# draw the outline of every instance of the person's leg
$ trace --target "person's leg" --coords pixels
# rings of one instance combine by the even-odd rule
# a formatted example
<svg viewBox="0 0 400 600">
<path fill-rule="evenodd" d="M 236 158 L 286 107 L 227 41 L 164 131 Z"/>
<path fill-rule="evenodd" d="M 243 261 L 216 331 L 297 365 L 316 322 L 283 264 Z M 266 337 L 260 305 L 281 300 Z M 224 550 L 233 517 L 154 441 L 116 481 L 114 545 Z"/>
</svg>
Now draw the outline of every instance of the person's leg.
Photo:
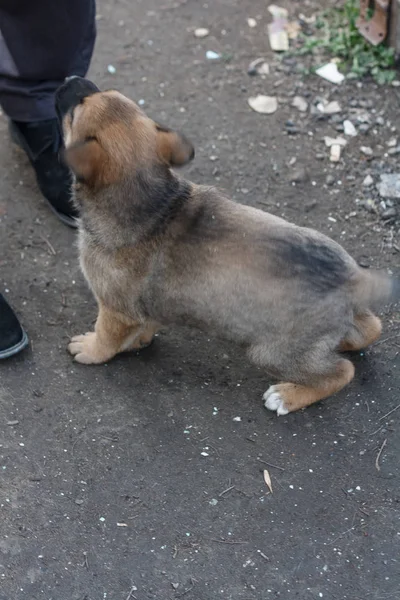
<svg viewBox="0 0 400 600">
<path fill-rule="evenodd" d="M 86 76 L 95 43 L 95 0 L 25 0 L 0 0 L 0 104 L 9 118 L 12 137 L 26 152 L 35 170 L 40 189 L 60 218 L 69 225 L 74 225 L 75 210 L 71 203 L 69 170 L 59 161 L 59 150 L 62 143 L 55 111 L 54 100 L 55 91 L 68 75 Z"/>
</svg>

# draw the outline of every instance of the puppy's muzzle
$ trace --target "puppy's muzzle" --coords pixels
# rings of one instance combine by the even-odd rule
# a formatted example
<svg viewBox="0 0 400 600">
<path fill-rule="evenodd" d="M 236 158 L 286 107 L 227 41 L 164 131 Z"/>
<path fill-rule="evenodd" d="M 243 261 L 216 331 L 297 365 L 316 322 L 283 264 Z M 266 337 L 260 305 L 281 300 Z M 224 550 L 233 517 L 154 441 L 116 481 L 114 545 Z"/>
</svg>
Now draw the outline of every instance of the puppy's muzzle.
<svg viewBox="0 0 400 600">
<path fill-rule="evenodd" d="M 62 121 L 63 117 L 76 106 L 82 102 L 84 98 L 94 94 L 100 92 L 99 88 L 94 83 L 87 79 L 76 76 L 65 78 L 65 82 L 57 89 L 55 100 L 57 114 L 60 121 Z"/>
</svg>

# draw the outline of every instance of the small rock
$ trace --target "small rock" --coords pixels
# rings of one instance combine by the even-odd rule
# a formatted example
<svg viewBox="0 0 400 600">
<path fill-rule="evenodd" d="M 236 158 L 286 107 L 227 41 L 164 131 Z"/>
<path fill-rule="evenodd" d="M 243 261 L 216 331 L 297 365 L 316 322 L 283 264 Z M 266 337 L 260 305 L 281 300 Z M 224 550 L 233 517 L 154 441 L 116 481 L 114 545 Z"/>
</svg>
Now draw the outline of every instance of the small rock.
<svg viewBox="0 0 400 600">
<path fill-rule="evenodd" d="M 355 127 L 351 121 L 350 120 L 346 120 L 343 122 L 344 134 L 350 136 L 352 136 L 353 137 L 357 135 L 357 131 Z"/>
<path fill-rule="evenodd" d="M 293 183 L 301 183 L 307 180 L 308 176 L 308 174 L 305 168 L 306 167 L 298 167 L 297 169 L 293 170 L 293 171 L 290 177 L 290 182 Z"/>
<path fill-rule="evenodd" d="M 386 143 L 389 148 L 392 148 L 397 146 L 397 138 L 391 138 L 391 139 L 386 142 L 388 143 Z"/>
<path fill-rule="evenodd" d="M 75 502 L 75 504 L 80 505 L 82 505 L 84 502 L 84 500 L 80 499 L 76 499 Z"/>
<path fill-rule="evenodd" d="M 385 123 L 385 121 L 383 117 L 382 116 L 378 116 L 375 121 L 378 126 L 383 126 Z"/>
<path fill-rule="evenodd" d="M 288 134 L 289 134 L 293 135 L 298 133 L 299 131 L 298 127 L 290 120 L 288 120 L 285 124 L 285 128 Z"/>
<path fill-rule="evenodd" d="M 257 26 L 257 22 L 256 19 L 250 17 L 250 18 L 247 19 L 248 26 L 251 28 L 255 28 Z"/>
<path fill-rule="evenodd" d="M 400 172 L 395 174 L 384 174 L 380 176 L 381 180 L 378 186 L 378 190 L 381 197 L 385 198 L 389 198 L 400 199 Z"/>
<path fill-rule="evenodd" d="M 367 200 L 360 202 L 360 205 L 365 208 L 368 212 L 375 214 L 378 214 L 378 209 L 376 204 L 373 199 L 367 199 Z"/>
<path fill-rule="evenodd" d="M 326 184 L 329 186 L 335 185 L 334 184 L 336 180 L 334 176 L 330 174 L 328 174 L 326 178 Z"/>
<path fill-rule="evenodd" d="M 397 216 L 397 212 L 395 208 L 393 207 L 387 209 L 381 214 L 382 218 L 386 219 L 393 218 Z"/>
<path fill-rule="evenodd" d="M 179 583 L 171 583 L 172 586 L 174 590 L 178 589 L 179 585 Z"/>
<path fill-rule="evenodd" d="M 308 103 L 303 96 L 295 96 L 292 102 L 292 106 L 296 108 L 301 112 L 306 112 L 308 108 Z"/>
<path fill-rule="evenodd" d="M 368 174 L 363 181 L 362 185 L 366 187 L 371 187 L 369 186 L 373 185 L 374 181 L 371 175 Z"/>
<path fill-rule="evenodd" d="M 358 128 L 358 131 L 364 135 L 368 133 L 370 129 L 370 125 L 367 123 L 361 123 Z"/>
<path fill-rule="evenodd" d="M 196 38 L 204 38 L 208 36 L 209 35 L 209 31 L 207 28 L 199 27 L 201 28 L 197 28 L 194 30 L 194 34 Z"/>
<path fill-rule="evenodd" d="M 373 155 L 373 151 L 372 148 L 365 146 L 361 146 L 360 149 L 361 152 L 367 156 L 371 156 Z"/>
<path fill-rule="evenodd" d="M 392 156 L 400 153 L 400 146 L 398 146 L 394 148 L 390 148 L 388 151 L 388 154 Z"/>
<path fill-rule="evenodd" d="M 256 112 L 263 114 L 270 114 L 274 113 L 277 109 L 278 105 L 277 98 L 272 96 L 267 96 L 258 94 L 260 95 L 248 98 L 248 102 L 249 106 Z"/>
<path fill-rule="evenodd" d="M 339 144 L 335 143 L 331 145 L 330 150 L 330 161 L 333 162 L 339 162 L 341 154 L 341 149 L 343 147 Z"/>
<path fill-rule="evenodd" d="M 315 72 L 316 74 L 332 83 L 341 84 L 345 78 L 343 74 L 338 71 L 337 64 L 333 62 L 326 64 L 319 68 Z"/>
<path fill-rule="evenodd" d="M 325 136 L 324 139 L 325 143 L 327 147 L 331 147 L 332 145 L 336 145 L 343 146 L 347 145 L 347 141 L 342 137 L 332 138 L 328 136 Z"/>
<path fill-rule="evenodd" d="M 112 65 L 111 64 L 107 66 L 107 71 L 111 74 L 115 74 L 116 72 L 116 68 Z"/>
<path fill-rule="evenodd" d="M 332 101 L 323 106 L 323 112 L 327 115 L 333 115 L 341 112 L 342 110 L 340 104 L 336 101 Z"/>
<path fill-rule="evenodd" d="M 323 160 L 325 159 L 325 155 L 322 153 L 317 153 L 315 156 L 316 160 Z"/>
<path fill-rule="evenodd" d="M 317 206 L 317 202 L 316 200 L 312 200 L 304 205 L 304 209 L 306 212 L 310 212 L 312 210 Z"/>
<path fill-rule="evenodd" d="M 216 60 L 220 59 L 220 54 L 217 53 L 217 52 L 210 50 L 209 49 L 206 53 L 206 58 L 209 60 Z"/>
<path fill-rule="evenodd" d="M 252 76 L 259 75 L 269 75 L 270 70 L 269 67 L 268 63 L 266 62 L 264 58 L 259 58 L 254 60 L 250 63 L 247 71 L 248 75 Z"/>
<path fill-rule="evenodd" d="M 17 420 L 11 420 L 7 422 L 7 425 L 10 426 L 15 426 L 19 424 L 19 421 Z"/>
</svg>

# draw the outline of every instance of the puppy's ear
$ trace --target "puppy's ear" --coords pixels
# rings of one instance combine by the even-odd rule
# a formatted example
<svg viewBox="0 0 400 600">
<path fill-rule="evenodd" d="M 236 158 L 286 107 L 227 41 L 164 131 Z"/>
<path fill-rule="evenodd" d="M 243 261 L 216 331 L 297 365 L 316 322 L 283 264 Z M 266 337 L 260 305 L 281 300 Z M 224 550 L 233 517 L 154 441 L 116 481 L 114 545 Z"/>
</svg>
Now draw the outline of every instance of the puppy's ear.
<svg viewBox="0 0 400 600">
<path fill-rule="evenodd" d="M 157 148 L 159 156 L 163 161 L 172 166 L 181 166 L 186 164 L 194 158 L 195 152 L 193 145 L 191 143 L 186 137 L 181 134 L 163 126 L 156 124 L 157 134 Z"/>
<path fill-rule="evenodd" d="M 104 161 L 105 163 L 105 153 L 95 138 L 89 138 L 84 141 L 76 143 L 62 151 L 62 157 L 64 161 L 70 168 L 73 172 L 78 182 L 83 183 L 90 186 L 94 186 L 101 183 Z"/>
</svg>

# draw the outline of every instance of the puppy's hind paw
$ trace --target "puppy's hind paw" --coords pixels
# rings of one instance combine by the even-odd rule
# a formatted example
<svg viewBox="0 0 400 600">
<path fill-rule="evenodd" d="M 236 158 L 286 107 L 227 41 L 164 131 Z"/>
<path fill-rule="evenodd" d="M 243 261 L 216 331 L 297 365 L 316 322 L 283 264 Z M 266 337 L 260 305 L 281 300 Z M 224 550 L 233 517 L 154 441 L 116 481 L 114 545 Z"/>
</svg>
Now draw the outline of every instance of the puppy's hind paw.
<svg viewBox="0 0 400 600">
<path fill-rule="evenodd" d="M 271 411 L 276 411 L 278 416 L 287 414 L 290 412 L 288 408 L 286 408 L 285 403 L 279 392 L 279 385 L 274 385 L 269 387 L 267 391 L 263 394 L 264 406 Z"/>
</svg>

